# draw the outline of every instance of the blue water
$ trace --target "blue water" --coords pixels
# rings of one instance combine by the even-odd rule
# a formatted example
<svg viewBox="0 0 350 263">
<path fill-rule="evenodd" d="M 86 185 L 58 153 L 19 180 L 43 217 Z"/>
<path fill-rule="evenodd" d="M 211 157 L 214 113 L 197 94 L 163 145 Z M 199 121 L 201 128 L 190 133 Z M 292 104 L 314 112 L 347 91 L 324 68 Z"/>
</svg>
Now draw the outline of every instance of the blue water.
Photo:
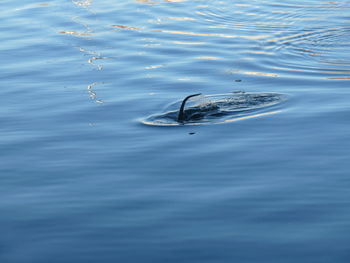
<svg viewBox="0 0 350 263">
<path fill-rule="evenodd" d="M 0 4 L 0 54 L 1 58 L 0 75 L 1 92 L 0 117 L 0 263 L 133 262 L 151 263 L 258 262 L 309 263 L 350 262 L 350 125 L 349 121 L 350 109 L 350 1 L 332 1 L 220 0 L 162 0 L 86 1 L 52 0 L 47 2 L 2 0 Z M 142 120 L 191 94 L 221 94 L 235 91 L 280 93 L 288 97 L 278 113 L 224 124 L 210 124 L 198 126 L 158 127 L 143 125 Z"/>
</svg>

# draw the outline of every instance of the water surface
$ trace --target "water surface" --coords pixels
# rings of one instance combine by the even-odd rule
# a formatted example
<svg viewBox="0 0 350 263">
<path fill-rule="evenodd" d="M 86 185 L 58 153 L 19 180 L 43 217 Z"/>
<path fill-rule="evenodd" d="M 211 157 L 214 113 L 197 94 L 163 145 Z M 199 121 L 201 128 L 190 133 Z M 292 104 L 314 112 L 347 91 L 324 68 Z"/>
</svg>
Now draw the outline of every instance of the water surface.
<svg viewBox="0 0 350 263">
<path fill-rule="evenodd" d="M 49 1 L 45 2 L 2 0 L 0 4 L 1 65 L 0 148 L 0 262 L 8 263 L 35 262 L 247 262 L 348 262 L 350 258 L 349 162 L 350 66 L 349 40 L 350 26 L 350 1 L 257 1 L 201 0 Z M 280 106 L 278 114 L 266 115 L 218 125 L 167 127 L 154 127 L 143 125 L 142 120 L 191 94 L 218 94 L 236 92 L 288 94 L 288 100 Z"/>
</svg>

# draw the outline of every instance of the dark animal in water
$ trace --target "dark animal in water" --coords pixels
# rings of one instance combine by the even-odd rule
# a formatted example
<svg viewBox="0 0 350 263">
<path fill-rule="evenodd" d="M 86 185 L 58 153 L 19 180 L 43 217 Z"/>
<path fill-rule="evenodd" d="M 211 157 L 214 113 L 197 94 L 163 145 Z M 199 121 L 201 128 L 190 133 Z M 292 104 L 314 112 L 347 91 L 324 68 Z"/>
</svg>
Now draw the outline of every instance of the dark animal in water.
<svg viewBox="0 0 350 263">
<path fill-rule="evenodd" d="M 267 112 L 267 110 L 281 103 L 285 97 L 283 94 L 273 93 L 256 93 L 234 92 L 233 93 L 206 95 L 202 95 L 199 100 L 197 100 L 190 105 L 187 102 L 192 98 L 201 95 L 200 93 L 190 95 L 184 98 L 177 110 L 173 108 L 177 103 L 172 104 L 164 113 L 156 114 L 150 116 L 142 122 L 149 125 L 166 126 L 181 125 L 186 124 L 195 125 L 209 123 L 220 123 L 230 121 L 234 119 L 253 117 L 271 114 L 274 112 Z"/>
<path fill-rule="evenodd" d="M 223 99 L 217 99 L 210 102 L 211 95 L 205 97 L 209 97 L 209 103 L 206 103 L 195 106 L 190 107 L 186 109 L 185 107 L 186 103 L 190 98 L 201 95 L 200 93 L 187 96 L 182 102 L 177 116 L 177 123 L 183 123 L 187 121 L 194 121 L 199 120 L 203 118 L 218 117 L 229 114 L 249 111 L 266 106 L 272 105 L 277 103 L 281 98 L 281 94 L 267 93 L 241 93 L 233 94 L 230 96 L 225 95 Z"/>
</svg>

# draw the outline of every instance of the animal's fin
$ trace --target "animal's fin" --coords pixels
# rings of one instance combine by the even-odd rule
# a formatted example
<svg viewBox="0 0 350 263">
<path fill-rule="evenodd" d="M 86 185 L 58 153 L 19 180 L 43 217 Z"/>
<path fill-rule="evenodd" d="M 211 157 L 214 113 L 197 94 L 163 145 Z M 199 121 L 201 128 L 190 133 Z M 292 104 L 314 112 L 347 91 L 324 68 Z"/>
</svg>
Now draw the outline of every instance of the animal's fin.
<svg viewBox="0 0 350 263">
<path fill-rule="evenodd" d="M 195 94 L 187 96 L 182 102 L 181 106 L 179 110 L 178 117 L 177 121 L 179 122 L 183 122 L 185 120 L 185 116 L 184 111 L 186 101 L 190 98 L 193 97 L 201 95 L 201 93 L 197 93 L 199 94 Z"/>
</svg>

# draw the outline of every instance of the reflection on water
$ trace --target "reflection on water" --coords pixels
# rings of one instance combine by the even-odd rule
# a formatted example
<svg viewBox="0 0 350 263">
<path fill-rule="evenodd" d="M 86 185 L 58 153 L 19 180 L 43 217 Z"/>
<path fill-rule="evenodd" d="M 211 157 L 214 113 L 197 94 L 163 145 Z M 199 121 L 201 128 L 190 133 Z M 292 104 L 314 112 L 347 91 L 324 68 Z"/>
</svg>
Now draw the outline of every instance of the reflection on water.
<svg viewBox="0 0 350 263">
<path fill-rule="evenodd" d="M 94 92 L 94 88 L 97 84 L 98 85 L 103 83 L 94 82 L 96 83 L 93 83 L 87 86 L 88 93 L 91 99 L 97 103 L 103 103 L 103 100 L 97 99 L 97 95 L 95 91 Z"/>
<path fill-rule="evenodd" d="M 26 9 L 30 9 L 43 7 L 47 7 L 51 4 L 49 3 L 38 3 L 34 4 L 30 4 L 19 8 L 14 9 L 17 11 L 25 10 Z"/>
<path fill-rule="evenodd" d="M 259 72 L 246 72 L 238 70 L 228 70 L 227 73 L 230 74 L 235 74 L 239 73 L 237 74 L 252 75 L 258 76 L 273 77 L 278 77 L 278 74 L 273 73 Z"/>
<path fill-rule="evenodd" d="M 112 27 L 115 27 L 123 29 L 135 30 L 139 30 L 141 28 L 128 26 L 122 25 L 112 25 Z"/>
<path fill-rule="evenodd" d="M 92 4 L 93 0 L 85 0 L 81 1 L 73 0 L 71 1 L 78 6 L 88 7 L 89 6 Z"/>
<path fill-rule="evenodd" d="M 71 19 L 74 24 L 85 28 L 85 29 L 82 33 L 82 31 L 69 30 L 61 31 L 58 33 L 72 35 L 80 37 L 85 37 L 90 36 L 88 37 L 94 36 L 93 31 L 87 24 L 80 21 L 78 17 L 72 17 Z"/>
<path fill-rule="evenodd" d="M 112 59 L 109 57 L 94 56 L 92 57 L 89 59 L 88 58 L 88 63 L 96 67 L 97 67 L 98 70 L 102 70 L 103 69 L 103 65 L 97 64 L 96 65 L 95 60 L 108 59 Z"/>
<path fill-rule="evenodd" d="M 93 34 L 88 33 L 84 33 L 77 31 L 62 31 L 58 33 L 72 35 L 80 37 L 91 36 L 93 36 Z"/>
</svg>

